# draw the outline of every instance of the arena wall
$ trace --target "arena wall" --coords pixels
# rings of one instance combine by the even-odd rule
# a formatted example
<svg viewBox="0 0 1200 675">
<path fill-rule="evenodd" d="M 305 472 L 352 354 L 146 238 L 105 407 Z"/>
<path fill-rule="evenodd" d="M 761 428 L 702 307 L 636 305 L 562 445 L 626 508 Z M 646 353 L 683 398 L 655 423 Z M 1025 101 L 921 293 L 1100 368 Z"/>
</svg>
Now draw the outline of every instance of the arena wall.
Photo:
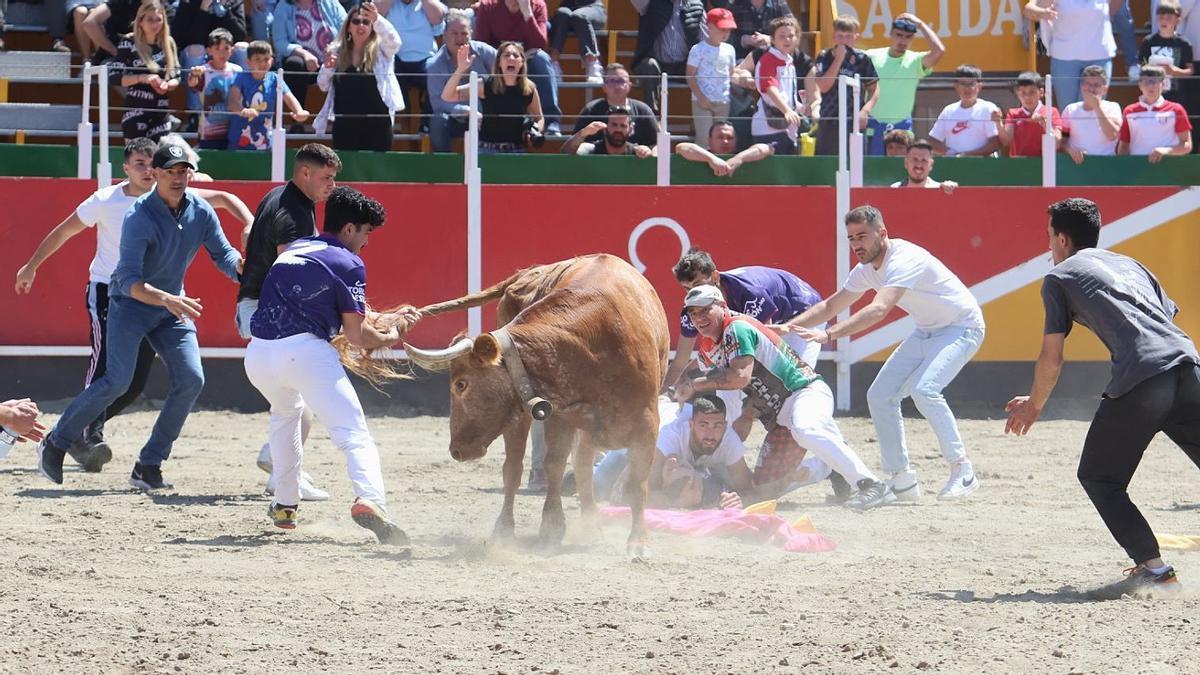
<svg viewBox="0 0 1200 675">
<path fill-rule="evenodd" d="M 883 211 L 891 234 L 928 247 L 975 290 L 987 289 L 988 335 L 978 358 L 948 393 L 980 414 L 993 414 L 1007 397 L 1027 386 L 1040 341 L 1041 311 L 1037 275 L 1021 274 L 1047 253 L 1045 206 L 1066 196 L 1085 196 L 1099 203 L 1107 223 L 1118 223 L 1123 236 L 1114 249 L 1137 257 L 1155 272 L 1182 309 L 1178 322 L 1193 335 L 1200 335 L 1200 293 L 1191 259 L 1200 247 L 1200 190 L 1163 187 L 1098 188 L 962 188 L 949 196 L 935 190 L 912 192 L 867 187 L 853 192 L 853 204 L 873 203 Z M 669 270 L 681 251 L 694 244 L 712 251 L 721 268 L 760 263 L 793 270 L 826 295 L 836 289 L 834 190 L 824 187 L 487 186 L 483 188 L 483 282 L 493 284 L 520 267 L 590 252 L 611 252 L 639 265 L 658 290 L 670 317 L 678 311 L 681 293 Z M 465 187 L 454 185 L 368 183 L 358 186 L 384 203 L 391 217 L 365 250 L 371 301 L 379 307 L 406 302 L 419 305 L 465 293 L 467 277 Z M 89 331 L 83 293 L 95 240 L 86 233 L 74 239 L 40 269 L 32 295 L 0 294 L 0 379 L 9 393 L 28 392 L 42 400 L 67 399 L 79 389 Z M 235 287 L 206 260 L 195 261 L 186 280 L 187 291 L 206 306 L 198 326 L 210 382 L 202 404 L 253 410 L 263 404 L 246 385 L 238 359 L 242 345 L 232 323 Z M 0 268 L 12 277 L 47 231 L 95 188 L 95 182 L 69 179 L 0 178 L 0 237 Z M 1068 340 L 1069 369 L 1061 391 L 1072 414 L 1092 406 L 1108 372 L 1102 345 L 1081 329 Z M 389 388 L 391 399 L 364 393 L 375 409 L 436 413 L 445 411 L 445 381 L 435 378 Z M 880 346 L 853 370 L 855 408 L 860 408 L 867 384 L 900 324 L 891 324 L 860 344 Z M 409 334 L 414 344 L 441 346 L 466 327 L 465 314 L 432 319 Z M 215 185 L 233 191 L 252 207 L 272 185 L 265 182 L 228 182 Z M 230 240 L 236 242 L 240 224 L 223 212 L 221 221 Z M 484 329 L 495 327 L 485 312 Z"/>
</svg>

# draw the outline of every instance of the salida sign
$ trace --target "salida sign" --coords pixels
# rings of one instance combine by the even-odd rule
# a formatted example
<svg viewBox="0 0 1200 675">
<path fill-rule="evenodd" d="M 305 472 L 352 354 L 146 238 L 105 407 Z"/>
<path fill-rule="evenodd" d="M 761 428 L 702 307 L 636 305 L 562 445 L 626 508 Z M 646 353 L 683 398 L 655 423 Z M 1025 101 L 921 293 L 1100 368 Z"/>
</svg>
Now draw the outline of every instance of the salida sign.
<svg viewBox="0 0 1200 675">
<path fill-rule="evenodd" d="M 987 71 L 1013 71 L 1026 69 L 1029 56 L 1022 38 L 1025 24 L 1021 12 L 1022 0 L 837 0 L 838 12 L 857 16 L 862 26 L 861 48 L 887 46 L 892 21 L 897 15 L 907 12 L 918 16 L 933 28 L 947 46 L 947 55 L 936 68 L 939 72 L 950 71 L 961 63 L 972 63 Z M 918 38 L 911 47 L 917 50 L 926 50 L 924 41 Z"/>
</svg>

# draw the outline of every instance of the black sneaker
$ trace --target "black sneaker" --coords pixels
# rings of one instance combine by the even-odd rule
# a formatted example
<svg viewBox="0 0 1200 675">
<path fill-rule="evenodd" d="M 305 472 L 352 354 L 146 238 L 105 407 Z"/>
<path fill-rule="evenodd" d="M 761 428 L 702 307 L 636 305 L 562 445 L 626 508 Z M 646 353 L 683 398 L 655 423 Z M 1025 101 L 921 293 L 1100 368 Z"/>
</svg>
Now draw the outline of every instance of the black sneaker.
<svg viewBox="0 0 1200 675">
<path fill-rule="evenodd" d="M 111 447 L 105 442 L 102 423 L 98 423 L 89 428 L 85 433 L 84 444 L 87 450 L 86 460 L 80 462 L 85 472 L 100 472 L 105 464 L 112 460 L 113 453 Z"/>
<path fill-rule="evenodd" d="M 1151 599 L 1157 596 L 1179 593 L 1183 588 L 1173 568 L 1169 567 L 1164 572 L 1156 574 L 1142 565 L 1124 570 L 1125 578 L 1121 580 L 1087 592 L 1089 598 L 1095 600 L 1118 600 L 1126 596 L 1142 599 Z"/>
<path fill-rule="evenodd" d="M 164 480 L 160 466 L 156 466 L 142 465 L 139 461 L 133 468 L 129 481 L 130 485 L 146 492 L 167 489 L 173 489 L 174 485 Z"/>
<path fill-rule="evenodd" d="M 90 453 L 86 443 L 81 437 L 65 449 L 66 453 L 78 464 L 82 467 L 88 462 Z"/>
<path fill-rule="evenodd" d="M 829 479 L 834 494 L 828 498 L 827 502 L 834 504 L 845 504 L 853 495 L 853 489 L 843 476 L 835 471 L 830 474 Z"/>
<path fill-rule="evenodd" d="M 51 442 L 49 433 L 37 446 L 39 473 L 52 482 L 59 485 L 63 484 L 63 464 L 66 454 L 66 450 L 58 447 Z"/>
<path fill-rule="evenodd" d="M 845 503 L 846 507 L 856 510 L 863 511 L 875 508 L 893 502 L 895 497 L 887 483 L 865 478 L 857 482 L 858 493 Z"/>
</svg>

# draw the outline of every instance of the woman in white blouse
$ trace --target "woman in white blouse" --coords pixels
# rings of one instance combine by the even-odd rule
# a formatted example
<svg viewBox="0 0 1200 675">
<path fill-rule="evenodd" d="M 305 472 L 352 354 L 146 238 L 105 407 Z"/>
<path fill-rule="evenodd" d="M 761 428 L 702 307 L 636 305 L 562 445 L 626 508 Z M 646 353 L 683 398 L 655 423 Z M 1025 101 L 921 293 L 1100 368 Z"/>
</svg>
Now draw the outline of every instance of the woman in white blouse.
<svg viewBox="0 0 1200 675">
<path fill-rule="evenodd" d="M 394 114 L 405 107 L 394 69 L 394 57 L 401 45 L 399 35 L 387 19 L 380 15 L 373 2 L 365 2 L 351 8 L 335 42 L 330 47 L 318 75 L 318 86 L 327 93 L 326 100 L 313 125 L 317 133 L 324 133 L 330 118 L 335 118 L 331 141 L 336 150 L 365 150 L 388 151 L 392 146 Z"/>
<path fill-rule="evenodd" d="M 1041 35 L 1050 56 L 1053 93 L 1057 107 L 1061 110 L 1071 103 L 1081 100 L 1080 85 L 1083 69 L 1090 65 L 1098 65 L 1104 68 L 1107 76 L 1111 77 L 1112 60 L 1117 50 L 1110 16 L 1114 5 L 1121 5 L 1114 0 L 1029 0 L 1024 9 L 1025 17 L 1041 22 Z"/>
</svg>

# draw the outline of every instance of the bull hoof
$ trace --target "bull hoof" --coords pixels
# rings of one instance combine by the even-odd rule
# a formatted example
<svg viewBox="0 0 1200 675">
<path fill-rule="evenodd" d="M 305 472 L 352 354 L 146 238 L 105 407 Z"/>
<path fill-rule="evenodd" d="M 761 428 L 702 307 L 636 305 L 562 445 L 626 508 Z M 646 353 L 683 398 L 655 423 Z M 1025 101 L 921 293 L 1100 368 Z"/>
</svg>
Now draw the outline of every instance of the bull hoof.
<svg viewBox="0 0 1200 675">
<path fill-rule="evenodd" d="M 649 541 L 646 537 L 634 540 L 630 540 L 627 545 L 627 549 L 626 553 L 630 562 L 639 563 L 648 562 L 650 555 Z"/>
<path fill-rule="evenodd" d="M 500 519 L 495 524 L 489 544 L 505 547 L 512 546 L 515 542 L 515 526 L 513 522 Z"/>
<path fill-rule="evenodd" d="M 543 522 L 539 532 L 539 546 L 547 549 L 551 549 L 560 547 L 565 535 L 565 523 L 547 523 Z"/>
</svg>

